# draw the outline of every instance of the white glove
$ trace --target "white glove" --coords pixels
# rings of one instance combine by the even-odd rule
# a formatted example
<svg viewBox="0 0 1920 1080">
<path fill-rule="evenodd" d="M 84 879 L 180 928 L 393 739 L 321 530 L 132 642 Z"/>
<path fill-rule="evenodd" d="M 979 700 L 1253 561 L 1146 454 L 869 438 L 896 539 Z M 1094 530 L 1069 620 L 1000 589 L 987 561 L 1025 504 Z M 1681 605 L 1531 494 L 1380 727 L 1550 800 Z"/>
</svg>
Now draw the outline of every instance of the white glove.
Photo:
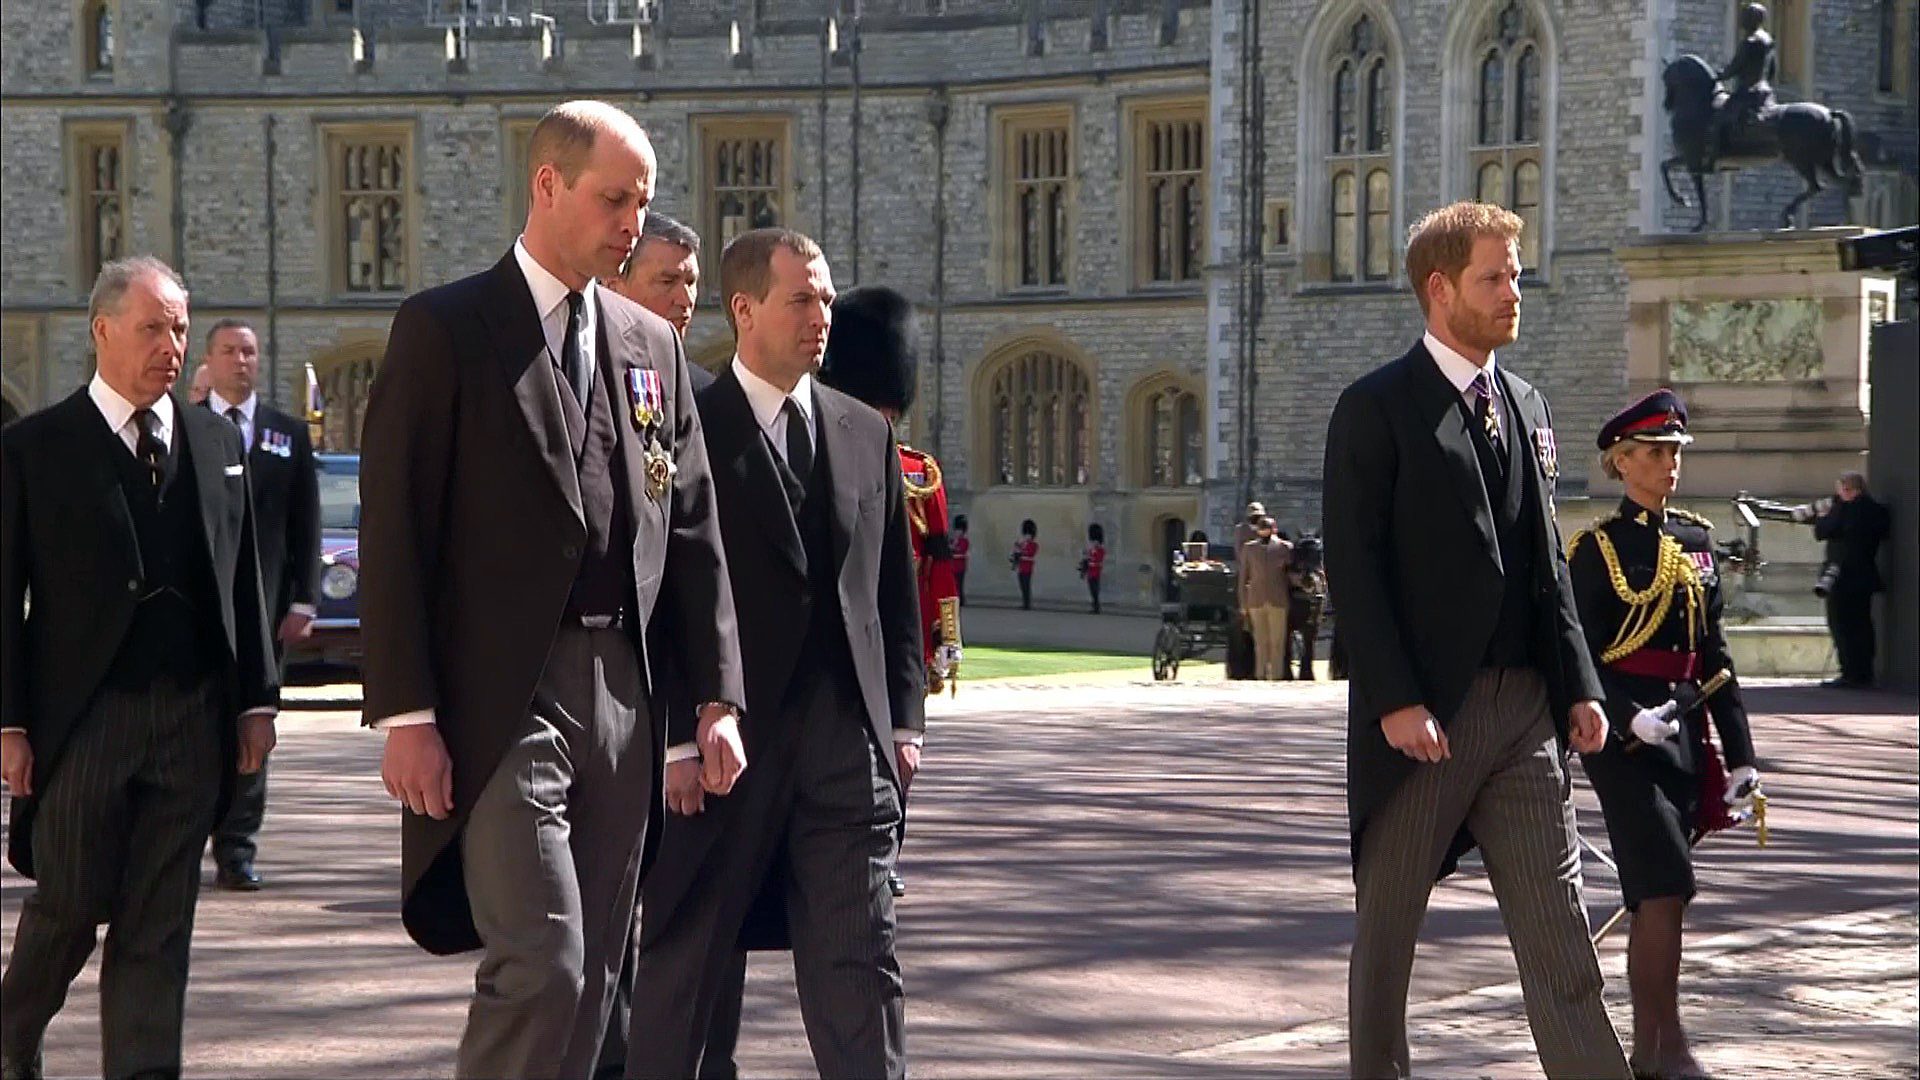
<svg viewBox="0 0 1920 1080">
<path fill-rule="evenodd" d="M 943 678 L 951 674 L 959 665 L 963 656 L 962 647 L 958 645 L 940 645 L 934 649 L 934 673 Z"/>
<path fill-rule="evenodd" d="M 1663 706 L 1649 709 L 1643 709 L 1636 713 L 1631 722 L 1630 728 L 1635 737 L 1645 743 L 1656 744 L 1674 737 L 1680 730 L 1680 722 L 1669 718 L 1668 711 Z"/>
<path fill-rule="evenodd" d="M 1725 805 L 1735 808 L 1743 808 L 1750 811 L 1756 794 L 1760 792 L 1760 778 L 1756 768 L 1750 764 L 1733 770 L 1727 777 L 1724 798 Z"/>
</svg>

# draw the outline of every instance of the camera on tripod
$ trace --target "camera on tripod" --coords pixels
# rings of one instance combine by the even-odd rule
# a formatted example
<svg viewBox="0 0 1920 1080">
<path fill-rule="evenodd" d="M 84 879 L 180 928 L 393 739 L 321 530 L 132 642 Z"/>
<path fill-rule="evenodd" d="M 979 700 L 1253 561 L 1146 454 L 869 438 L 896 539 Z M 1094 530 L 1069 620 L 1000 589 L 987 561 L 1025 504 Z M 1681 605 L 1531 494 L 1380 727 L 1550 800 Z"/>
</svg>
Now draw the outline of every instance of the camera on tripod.
<svg viewBox="0 0 1920 1080">
<path fill-rule="evenodd" d="M 1828 497 L 1797 505 L 1757 498 L 1741 491 L 1733 500 L 1737 516 L 1748 531 L 1747 553 L 1756 566 L 1764 564 L 1758 562 L 1758 522 L 1764 520 L 1796 524 L 1809 524 L 1828 513 L 1834 500 Z M 1824 561 L 1812 592 L 1823 599 L 1830 593 L 1839 576 L 1838 563 Z"/>
</svg>

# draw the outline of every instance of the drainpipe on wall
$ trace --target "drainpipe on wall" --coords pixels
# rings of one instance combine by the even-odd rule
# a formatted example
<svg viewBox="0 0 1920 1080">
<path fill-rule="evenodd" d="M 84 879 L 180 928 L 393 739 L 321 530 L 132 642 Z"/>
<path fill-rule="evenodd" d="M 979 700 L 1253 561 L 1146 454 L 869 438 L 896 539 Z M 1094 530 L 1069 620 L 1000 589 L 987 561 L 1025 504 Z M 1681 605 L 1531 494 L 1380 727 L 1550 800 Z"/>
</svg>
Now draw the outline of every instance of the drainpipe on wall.
<svg viewBox="0 0 1920 1080">
<path fill-rule="evenodd" d="M 820 42 L 820 79 L 818 101 L 819 130 L 818 165 L 819 210 L 815 234 L 823 245 L 828 242 L 829 193 L 828 172 L 828 138 L 830 71 L 831 56 L 837 45 L 837 27 L 834 19 L 829 17 L 822 20 Z"/>
<path fill-rule="evenodd" d="M 849 56 L 851 78 L 850 183 L 850 239 L 852 284 L 860 284 L 860 210 L 861 168 L 860 133 L 862 124 L 860 58 L 862 49 L 861 30 L 861 0 L 853 0 L 850 25 Z"/>
<path fill-rule="evenodd" d="M 268 373 L 269 400 L 278 403 L 281 399 L 277 337 L 278 290 L 277 285 L 277 190 L 275 170 L 276 148 L 276 118 L 270 114 L 263 118 L 265 178 L 265 226 L 267 246 L 266 291 L 266 346 Z"/>
<path fill-rule="evenodd" d="M 935 162 L 933 221 L 934 236 L 933 273 L 932 405 L 929 411 L 931 451 L 936 458 L 943 456 L 944 404 L 944 387 L 943 383 L 944 263 L 947 220 L 945 201 L 945 132 L 950 113 L 949 103 L 944 86 L 935 86 L 926 99 L 926 114 L 933 131 Z"/>
</svg>

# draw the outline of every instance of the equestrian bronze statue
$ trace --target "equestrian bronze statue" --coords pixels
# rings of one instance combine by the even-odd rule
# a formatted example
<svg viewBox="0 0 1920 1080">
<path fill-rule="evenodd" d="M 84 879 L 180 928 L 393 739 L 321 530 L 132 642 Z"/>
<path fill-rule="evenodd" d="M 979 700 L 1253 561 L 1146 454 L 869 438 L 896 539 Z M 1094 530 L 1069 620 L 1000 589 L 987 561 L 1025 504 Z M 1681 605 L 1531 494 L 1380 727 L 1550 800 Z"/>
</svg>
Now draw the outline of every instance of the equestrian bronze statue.
<svg viewBox="0 0 1920 1080">
<path fill-rule="evenodd" d="M 1773 40 L 1764 28 L 1767 11 L 1761 4 L 1748 4 L 1740 14 L 1742 39 L 1731 61 L 1719 71 L 1698 55 L 1688 54 L 1668 64 L 1663 71 L 1664 99 L 1675 154 L 1661 163 L 1662 180 L 1675 204 L 1699 207 L 1693 231 L 1702 231 L 1708 222 L 1704 178 L 1709 174 L 1784 161 L 1801 176 L 1807 186 L 1782 210 L 1782 228 L 1792 228 L 1795 211 L 1822 190 L 1820 173 L 1840 182 L 1851 196 L 1860 194 L 1862 165 L 1854 149 L 1853 121 L 1847 112 L 1810 102 L 1777 104 L 1771 86 L 1776 69 Z M 1683 164 L 1692 179 L 1695 199 L 1692 203 L 1674 187 L 1670 169 Z"/>
</svg>

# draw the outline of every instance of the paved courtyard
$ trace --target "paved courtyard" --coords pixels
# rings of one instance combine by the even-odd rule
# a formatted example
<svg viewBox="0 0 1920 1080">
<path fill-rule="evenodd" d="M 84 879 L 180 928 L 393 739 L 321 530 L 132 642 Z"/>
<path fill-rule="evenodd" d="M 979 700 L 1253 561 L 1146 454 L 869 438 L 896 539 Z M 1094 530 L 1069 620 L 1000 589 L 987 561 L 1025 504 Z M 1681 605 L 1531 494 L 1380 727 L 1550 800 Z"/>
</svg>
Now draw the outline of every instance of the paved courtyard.
<svg viewBox="0 0 1920 1080">
<path fill-rule="evenodd" d="M 1200 679 L 1157 685 L 1137 674 L 971 686 L 935 703 L 926 768 L 911 803 L 901 918 L 912 1070 L 924 1077 L 1337 1077 L 1344 1067 L 1344 984 L 1352 912 L 1343 795 L 1344 686 L 1224 683 L 1203 667 Z M 1771 804 L 1767 848 L 1748 830 L 1712 837 L 1700 848 L 1703 894 L 1692 913 L 1687 1015 L 1705 1061 L 1728 1076 L 1915 1077 L 1920 1006 L 1920 763 L 1914 698 L 1773 684 L 1748 691 Z M 203 1076 L 364 1077 L 448 1075 L 474 960 L 430 958 L 410 946 L 397 923 L 397 818 L 377 779 L 378 739 L 358 730 L 349 687 L 284 718 L 259 866 L 270 886 L 258 895 L 203 894 L 187 1026 L 188 1073 Z M 1424 1076 L 1537 1077 L 1509 953 L 1485 879 L 1473 866 L 1436 890 L 1414 978 L 1414 1060 Z M 811 1076 L 784 955 L 760 955 L 752 965 L 741 1061 L 748 1076 Z M 98 1074 L 95 961 L 49 1034 L 48 1068 L 58 1075 Z M 1615 1023 L 1627 1022 L 1622 929 L 1602 945 Z M 1590 859 L 1589 898 L 1596 924 L 1614 908 L 1613 877 Z M 6 944 L 28 883 L 9 872 L 0 882 Z M 1604 842 L 1597 811 L 1582 788 L 1582 831 Z"/>
</svg>

